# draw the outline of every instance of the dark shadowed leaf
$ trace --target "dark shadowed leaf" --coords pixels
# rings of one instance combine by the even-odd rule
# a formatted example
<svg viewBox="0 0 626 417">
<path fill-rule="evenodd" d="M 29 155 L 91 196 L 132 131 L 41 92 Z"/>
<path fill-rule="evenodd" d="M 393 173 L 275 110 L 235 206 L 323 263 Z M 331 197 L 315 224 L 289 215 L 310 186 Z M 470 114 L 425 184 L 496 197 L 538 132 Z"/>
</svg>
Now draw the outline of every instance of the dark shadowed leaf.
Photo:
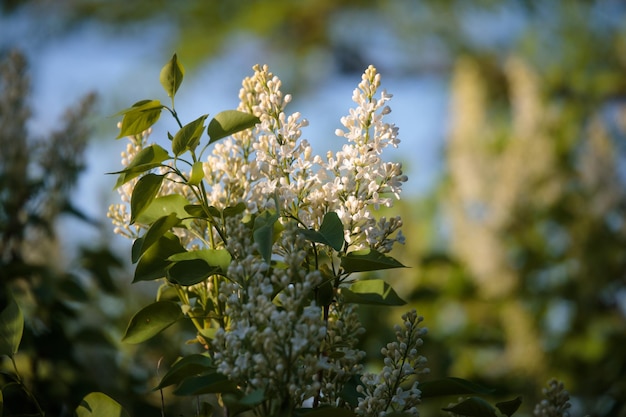
<svg viewBox="0 0 626 417">
<path fill-rule="evenodd" d="M 393 258 L 383 254 L 373 249 L 365 249 L 348 253 L 347 255 L 341 258 L 341 265 L 346 273 L 369 271 L 380 270 L 394 268 L 401 268 L 405 266 Z"/>
<path fill-rule="evenodd" d="M 177 303 L 169 301 L 158 301 L 145 307 L 133 316 L 122 339 L 123 342 L 134 344 L 142 342 L 151 338 L 173 324 L 180 319 L 184 317 L 180 307 Z"/>
<path fill-rule="evenodd" d="M 379 279 L 359 281 L 351 285 L 349 289 L 343 288 L 341 290 L 341 294 L 343 295 L 344 301 L 350 303 L 379 305 L 398 306 L 406 304 L 406 302 L 400 298 L 390 285 L 384 281 Z"/>
<path fill-rule="evenodd" d="M 443 396 L 456 396 L 468 394 L 480 394 L 485 395 L 492 394 L 496 391 L 494 390 L 464 379 L 453 377 L 447 377 L 445 378 L 429 381 L 420 382 L 419 388 L 421 392 L 421 397 L 423 398 Z"/>
<path fill-rule="evenodd" d="M 175 95 L 183 80 L 185 71 L 183 65 L 178 60 L 175 53 L 172 58 L 165 64 L 160 73 L 160 82 L 169 97 L 173 98 Z"/>
<path fill-rule="evenodd" d="M 522 403 L 522 398 L 519 396 L 514 399 L 502 402 L 496 403 L 496 406 L 500 412 L 508 417 L 510 417 L 518 410 Z"/>
<path fill-rule="evenodd" d="M 166 259 L 176 253 L 184 252 L 185 248 L 181 244 L 178 238 L 171 233 L 167 233 L 158 239 L 143 255 L 139 260 L 136 267 L 133 282 L 144 281 L 148 281 L 166 277 L 166 268 L 172 263 Z"/>
<path fill-rule="evenodd" d="M 160 175 L 149 173 L 139 179 L 133 190 L 130 203 L 131 209 L 130 225 L 134 223 L 139 215 L 152 203 L 161 187 L 162 182 L 164 178 L 164 175 Z"/>
<path fill-rule="evenodd" d="M 156 390 L 172 385 L 178 384 L 188 377 L 197 376 L 212 371 L 216 369 L 210 357 L 200 354 L 191 354 L 180 359 L 172 365 L 172 366 L 164 376 L 158 386 L 153 389 Z"/>
<path fill-rule="evenodd" d="M 76 408 L 75 413 L 77 417 L 129 417 L 128 413 L 126 412 L 118 402 L 112 399 L 105 394 L 100 392 L 92 392 L 85 396 L 78 407 Z"/>
<path fill-rule="evenodd" d="M 143 236 L 135 240 L 132 247 L 132 262 L 136 263 L 143 254 L 167 232 L 172 228 L 179 224 L 180 222 L 175 213 L 171 213 L 154 221 L 150 227 Z"/>
<path fill-rule="evenodd" d="M 194 150 L 197 146 L 204 129 L 204 122 L 209 115 L 204 115 L 182 127 L 175 135 L 172 141 L 172 150 L 175 155 L 178 156 L 188 150 Z"/>
<path fill-rule="evenodd" d="M 177 395 L 197 395 L 213 393 L 218 393 L 237 392 L 236 384 L 228 379 L 225 375 L 218 373 L 211 373 L 211 374 L 188 378 L 184 380 L 174 392 Z"/>
<path fill-rule="evenodd" d="M 210 139 L 209 143 L 212 143 L 218 140 L 233 134 L 255 126 L 260 120 L 259 118 L 251 114 L 235 110 L 227 110 L 219 113 L 210 121 L 207 129 Z"/>
<path fill-rule="evenodd" d="M 0 313 L 0 355 L 6 355 L 12 357 L 17 353 L 22 337 L 24 325 L 24 319 L 21 310 L 11 294 L 9 293 L 6 307 Z"/>
<path fill-rule="evenodd" d="M 274 225 L 277 221 L 279 217 L 277 213 L 273 213 L 266 211 L 255 217 L 253 234 L 254 242 L 256 243 L 260 253 L 266 262 L 269 264 L 271 260 L 272 249 L 274 237 Z"/>
<path fill-rule="evenodd" d="M 185 286 L 195 285 L 213 275 L 222 273 L 221 267 L 211 266 L 201 259 L 192 259 L 173 262 L 171 264 L 166 270 L 167 277 L 170 282 L 179 284 Z"/>
<path fill-rule="evenodd" d="M 127 136 L 130 136 L 140 134 L 157 122 L 164 107 L 158 100 L 143 100 L 136 103 L 130 108 L 126 109 L 121 112 L 124 115 L 122 120 L 120 132 L 117 139 Z"/>
<path fill-rule="evenodd" d="M 469 417 L 496 417 L 495 408 L 483 399 L 476 397 L 472 397 L 450 407 L 444 408 L 442 410 L 451 412 Z"/>
<path fill-rule="evenodd" d="M 319 231 L 305 229 L 301 229 L 300 232 L 310 241 L 327 245 L 339 252 L 343 248 L 344 242 L 344 234 L 343 225 L 337 214 L 334 212 L 330 212 L 325 214 L 321 225 Z"/>
</svg>

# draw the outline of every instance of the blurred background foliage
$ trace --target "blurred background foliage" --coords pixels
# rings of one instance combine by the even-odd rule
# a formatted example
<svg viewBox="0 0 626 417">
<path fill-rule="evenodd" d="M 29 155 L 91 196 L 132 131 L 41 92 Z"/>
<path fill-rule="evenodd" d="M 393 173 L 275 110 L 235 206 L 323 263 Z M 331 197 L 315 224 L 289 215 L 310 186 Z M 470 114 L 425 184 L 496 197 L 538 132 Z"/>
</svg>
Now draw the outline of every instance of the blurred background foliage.
<svg viewBox="0 0 626 417">
<path fill-rule="evenodd" d="M 200 65 L 237 37 L 252 37 L 280 53 L 283 64 L 278 74 L 303 90 L 323 65 L 332 66 L 332 74 L 359 73 L 373 60 L 382 71 L 411 77 L 433 72 L 449 79 L 449 116 L 445 123 L 444 172 L 436 186 L 424 194 L 400 202 L 393 210 L 403 216 L 408 243 L 395 251 L 396 257 L 411 268 L 384 277 L 424 316 L 431 330 L 424 343 L 433 378 L 451 375 L 468 378 L 498 388 L 499 395 L 522 394 L 527 415 L 549 377 L 561 378 L 575 398 L 573 415 L 626 416 L 626 213 L 625 170 L 626 106 L 626 6 L 620 1 L 487 1 L 343 0 L 188 1 L 118 0 L 1 1 L 4 14 L 27 9 L 42 17 L 53 7 L 65 30 L 90 21 L 116 28 L 132 24 L 168 24 L 176 29 L 167 50 L 176 50 L 189 68 Z M 89 97 L 67 116 L 65 128 L 47 138 L 30 139 L 27 129 L 29 92 L 24 58 L 5 54 L 0 92 L 0 199 L 0 242 L 2 294 L 10 287 L 27 313 L 27 333 L 22 346 L 21 363 L 31 385 L 51 414 L 66 415 L 86 392 L 100 389 L 120 401 L 134 415 L 156 415 L 160 400 L 156 394 L 144 395 L 154 383 L 159 362 L 169 364 L 186 347 L 172 343 L 188 330 L 175 327 L 146 346 L 122 346 L 119 341 L 130 314 L 151 295 L 130 291 L 128 263 L 113 253 L 109 233 L 103 231 L 101 241 L 80 250 L 75 259 L 67 259 L 52 227 L 59 216 L 78 216 L 95 228 L 108 229 L 105 219 L 89 219 L 74 208 L 68 194 L 80 173 L 93 100 Z M 391 338 L 400 310 L 369 309 L 362 313 L 369 331 L 365 342 L 374 367 L 380 345 Z M 192 404 L 167 397 L 168 411 L 191 415 Z M 437 415 L 436 406 L 421 415 Z M 400 126 L 402 134 L 412 126 Z M 3 385 L 11 381 L 4 373 Z"/>
</svg>

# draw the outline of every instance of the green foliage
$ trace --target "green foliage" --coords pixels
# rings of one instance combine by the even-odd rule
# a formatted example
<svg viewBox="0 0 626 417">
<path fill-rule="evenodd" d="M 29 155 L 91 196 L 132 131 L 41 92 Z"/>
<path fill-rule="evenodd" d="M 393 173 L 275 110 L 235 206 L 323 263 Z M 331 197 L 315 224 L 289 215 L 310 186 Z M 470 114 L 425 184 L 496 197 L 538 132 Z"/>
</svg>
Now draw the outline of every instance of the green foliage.
<svg viewBox="0 0 626 417">
<path fill-rule="evenodd" d="M 24 320 L 23 315 L 18 305 L 12 296 L 9 294 L 7 302 L 8 301 L 3 310 L 0 311 L 0 355 L 6 355 L 12 357 L 17 353 L 23 332 L 24 324 Z"/>
<path fill-rule="evenodd" d="M 77 417 L 129 417 L 129 414 L 122 408 L 120 404 L 105 394 L 100 392 L 94 392 L 85 396 L 75 411 Z"/>
<path fill-rule="evenodd" d="M 183 315 L 180 306 L 176 303 L 169 301 L 157 301 L 143 308 L 132 317 L 121 341 L 134 344 L 146 341 L 178 321 L 183 318 Z"/>
<path fill-rule="evenodd" d="M 221 139 L 233 134 L 250 128 L 260 122 L 259 118 L 248 113 L 234 110 L 228 110 L 218 113 L 210 122 L 207 131 L 210 138 L 209 144 Z"/>
</svg>

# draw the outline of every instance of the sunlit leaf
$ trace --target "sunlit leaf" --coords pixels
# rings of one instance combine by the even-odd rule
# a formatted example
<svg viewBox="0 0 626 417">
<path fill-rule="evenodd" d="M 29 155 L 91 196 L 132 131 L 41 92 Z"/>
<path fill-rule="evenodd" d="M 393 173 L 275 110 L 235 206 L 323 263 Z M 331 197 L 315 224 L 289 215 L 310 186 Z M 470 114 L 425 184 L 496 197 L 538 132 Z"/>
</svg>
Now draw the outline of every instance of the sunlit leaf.
<svg viewBox="0 0 626 417">
<path fill-rule="evenodd" d="M 123 342 L 134 344 L 142 342 L 151 338 L 184 317 L 180 307 L 177 303 L 169 301 L 158 301 L 145 307 L 133 316 L 122 339 Z"/>
<path fill-rule="evenodd" d="M 346 273 L 369 271 L 380 270 L 394 268 L 401 268 L 405 266 L 393 258 L 383 254 L 373 249 L 365 249 L 348 253 L 347 255 L 341 258 L 341 265 Z"/>
<path fill-rule="evenodd" d="M 175 213 L 171 213 L 156 220 L 150 227 L 143 236 L 135 240 L 132 249 L 132 262 L 136 263 L 139 259 L 153 244 L 157 242 L 159 238 L 180 222 Z"/>
<path fill-rule="evenodd" d="M 183 65 L 178 60 L 175 53 L 172 58 L 165 64 L 160 73 L 160 82 L 169 97 L 173 98 L 175 95 L 183 80 L 185 71 Z"/>
<path fill-rule="evenodd" d="M 203 164 L 201 161 L 197 161 L 193 164 L 191 174 L 187 182 L 191 185 L 198 185 L 203 180 L 204 176 L 204 171 Z"/>
<path fill-rule="evenodd" d="M 231 256 L 227 249 L 199 249 L 201 250 L 196 250 L 179 253 L 170 256 L 168 260 L 176 262 L 190 260 L 202 260 L 212 266 L 219 267 L 225 273 L 231 261 Z"/>
<path fill-rule="evenodd" d="M 197 147 L 200 138 L 204 130 L 204 122 L 209 115 L 204 115 L 182 127 L 175 135 L 172 141 L 172 150 L 175 155 L 178 156 L 188 150 L 193 150 Z"/>
<path fill-rule="evenodd" d="M 496 417 L 495 408 L 483 399 L 476 397 L 471 397 L 455 405 L 441 409 L 443 410 L 469 417 Z"/>
<path fill-rule="evenodd" d="M 5 308 L 0 313 L 0 355 L 14 356 L 17 352 L 21 341 L 24 327 L 24 318 L 21 310 L 11 294 L 8 294 L 8 302 Z"/>
<path fill-rule="evenodd" d="M 158 145 L 154 144 L 143 149 L 136 155 L 125 170 L 109 173 L 112 174 L 120 174 L 116 183 L 115 188 L 117 188 L 147 171 L 160 166 L 162 162 L 170 158 L 169 154 L 165 149 Z"/>
<path fill-rule="evenodd" d="M 128 414 L 117 401 L 113 400 L 105 394 L 100 392 L 92 392 L 85 396 L 75 411 L 76 417 L 128 417 Z"/>
<path fill-rule="evenodd" d="M 420 382 L 421 398 L 444 396 L 457 396 L 467 394 L 481 394 L 485 395 L 492 394 L 496 391 L 476 383 L 463 379 L 455 377 L 447 377 L 440 379 Z"/>
<path fill-rule="evenodd" d="M 235 110 L 227 110 L 217 114 L 209 123 L 207 131 L 210 138 L 209 144 L 233 134 L 255 126 L 260 120 L 259 118 L 251 114 Z"/>
<path fill-rule="evenodd" d="M 374 279 L 372 280 L 368 280 L 358 281 L 352 284 L 349 289 L 343 288 L 341 289 L 341 293 L 345 302 L 349 303 L 383 305 L 392 306 L 398 306 L 406 304 L 406 302 L 400 298 L 390 285 L 384 281 L 379 279 Z"/>
<path fill-rule="evenodd" d="M 166 268 L 170 266 L 171 262 L 166 259 L 176 253 L 184 252 L 185 248 L 181 244 L 178 237 L 171 233 L 167 233 L 158 239 L 143 255 L 139 260 L 136 267 L 133 282 L 157 280 L 156 279 L 166 277 Z"/>
<path fill-rule="evenodd" d="M 200 354 L 192 354 L 182 358 L 175 362 L 161 380 L 161 381 L 154 390 L 161 389 L 168 386 L 178 384 L 188 377 L 199 375 L 216 369 L 212 360 L 207 356 Z"/>
<path fill-rule="evenodd" d="M 518 410 L 522 403 L 522 398 L 519 396 L 514 399 L 497 403 L 495 405 L 501 413 L 509 417 L 510 417 Z"/>
<path fill-rule="evenodd" d="M 179 194 L 171 194 L 168 195 L 157 197 L 143 210 L 141 214 L 137 217 L 136 222 L 140 224 L 151 224 L 158 219 L 171 214 L 175 214 L 180 219 L 184 219 L 189 216 L 185 208 L 190 203 L 185 197 Z M 183 221 L 182 225 L 185 225 L 185 221 Z"/>
<path fill-rule="evenodd" d="M 160 175 L 149 173 L 139 179 L 133 190 L 130 203 L 131 211 L 130 224 L 134 223 L 139 215 L 152 203 L 161 187 L 162 182 L 164 178 L 164 175 Z"/>
<path fill-rule="evenodd" d="M 121 125 L 120 132 L 117 139 L 127 136 L 130 136 L 140 134 L 157 122 L 164 107 L 158 100 L 143 100 L 136 103 L 130 108 L 124 110 L 120 113 L 124 114 Z"/>
<path fill-rule="evenodd" d="M 319 231 L 305 229 L 301 229 L 300 232 L 310 241 L 327 245 L 339 252 L 343 248 L 344 242 L 344 234 L 343 225 L 337 214 L 334 212 L 330 212 L 325 214 L 321 225 Z"/>
<path fill-rule="evenodd" d="M 188 378 L 184 380 L 174 392 L 177 395 L 197 395 L 213 393 L 237 392 L 236 384 L 223 374 L 217 373 L 211 373 L 211 374 Z"/>
</svg>

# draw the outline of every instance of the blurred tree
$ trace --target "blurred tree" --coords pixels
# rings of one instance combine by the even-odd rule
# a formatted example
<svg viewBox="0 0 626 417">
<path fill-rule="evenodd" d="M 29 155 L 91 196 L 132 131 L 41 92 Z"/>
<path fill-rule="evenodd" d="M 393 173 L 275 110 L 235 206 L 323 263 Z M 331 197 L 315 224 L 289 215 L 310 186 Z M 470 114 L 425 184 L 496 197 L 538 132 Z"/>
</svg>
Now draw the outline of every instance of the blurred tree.
<svg viewBox="0 0 626 417">
<path fill-rule="evenodd" d="M 527 35 L 516 50 L 501 54 L 472 53 L 457 57 L 452 81 L 451 118 L 446 157 L 448 173 L 441 190 L 448 255 L 425 257 L 415 295 L 437 330 L 431 336 L 446 345 L 447 354 L 435 356 L 442 372 L 482 380 L 515 392 L 523 392 L 532 405 L 535 388 L 554 374 L 563 379 L 584 410 L 598 416 L 626 415 L 626 361 L 622 352 L 626 339 L 626 226 L 626 201 L 623 140 L 626 133 L 626 60 L 622 27 L 609 24 L 591 5 L 552 2 L 544 9 L 559 13 L 548 21 L 530 21 Z"/>
<path fill-rule="evenodd" d="M 121 333 L 131 313 L 133 303 L 141 302 L 142 297 L 127 294 L 119 285 L 120 277 L 130 283 L 121 261 L 104 244 L 88 248 L 81 248 L 75 260 L 70 259 L 57 238 L 57 220 L 65 213 L 87 220 L 70 202 L 70 192 L 83 168 L 83 153 L 89 137 L 89 114 L 93 108 L 94 96 L 89 94 L 75 109 L 69 110 L 60 129 L 45 138 L 35 139 L 30 136 L 27 127 L 31 113 L 28 104 L 30 90 L 25 57 L 16 51 L 0 57 L 0 312 L 7 306 L 7 294 L 13 293 L 25 316 L 24 334 L 16 360 L 24 385 L 37 399 L 45 415 L 69 416 L 85 394 L 92 391 L 105 391 L 116 397 L 139 416 L 148 409 L 155 416 L 160 410 L 158 398 L 143 395 L 149 380 L 156 373 L 159 360 L 170 362 L 179 354 L 178 347 L 153 350 L 147 344 L 140 357 L 136 350 L 125 349 L 120 343 Z M 8 358 L 1 356 L 0 361 L 0 390 L 3 398 L 4 416 L 38 414 L 35 405 L 25 394 L 24 387 L 16 383 L 16 376 Z M 70 229 L 59 233 L 73 233 Z"/>
</svg>

